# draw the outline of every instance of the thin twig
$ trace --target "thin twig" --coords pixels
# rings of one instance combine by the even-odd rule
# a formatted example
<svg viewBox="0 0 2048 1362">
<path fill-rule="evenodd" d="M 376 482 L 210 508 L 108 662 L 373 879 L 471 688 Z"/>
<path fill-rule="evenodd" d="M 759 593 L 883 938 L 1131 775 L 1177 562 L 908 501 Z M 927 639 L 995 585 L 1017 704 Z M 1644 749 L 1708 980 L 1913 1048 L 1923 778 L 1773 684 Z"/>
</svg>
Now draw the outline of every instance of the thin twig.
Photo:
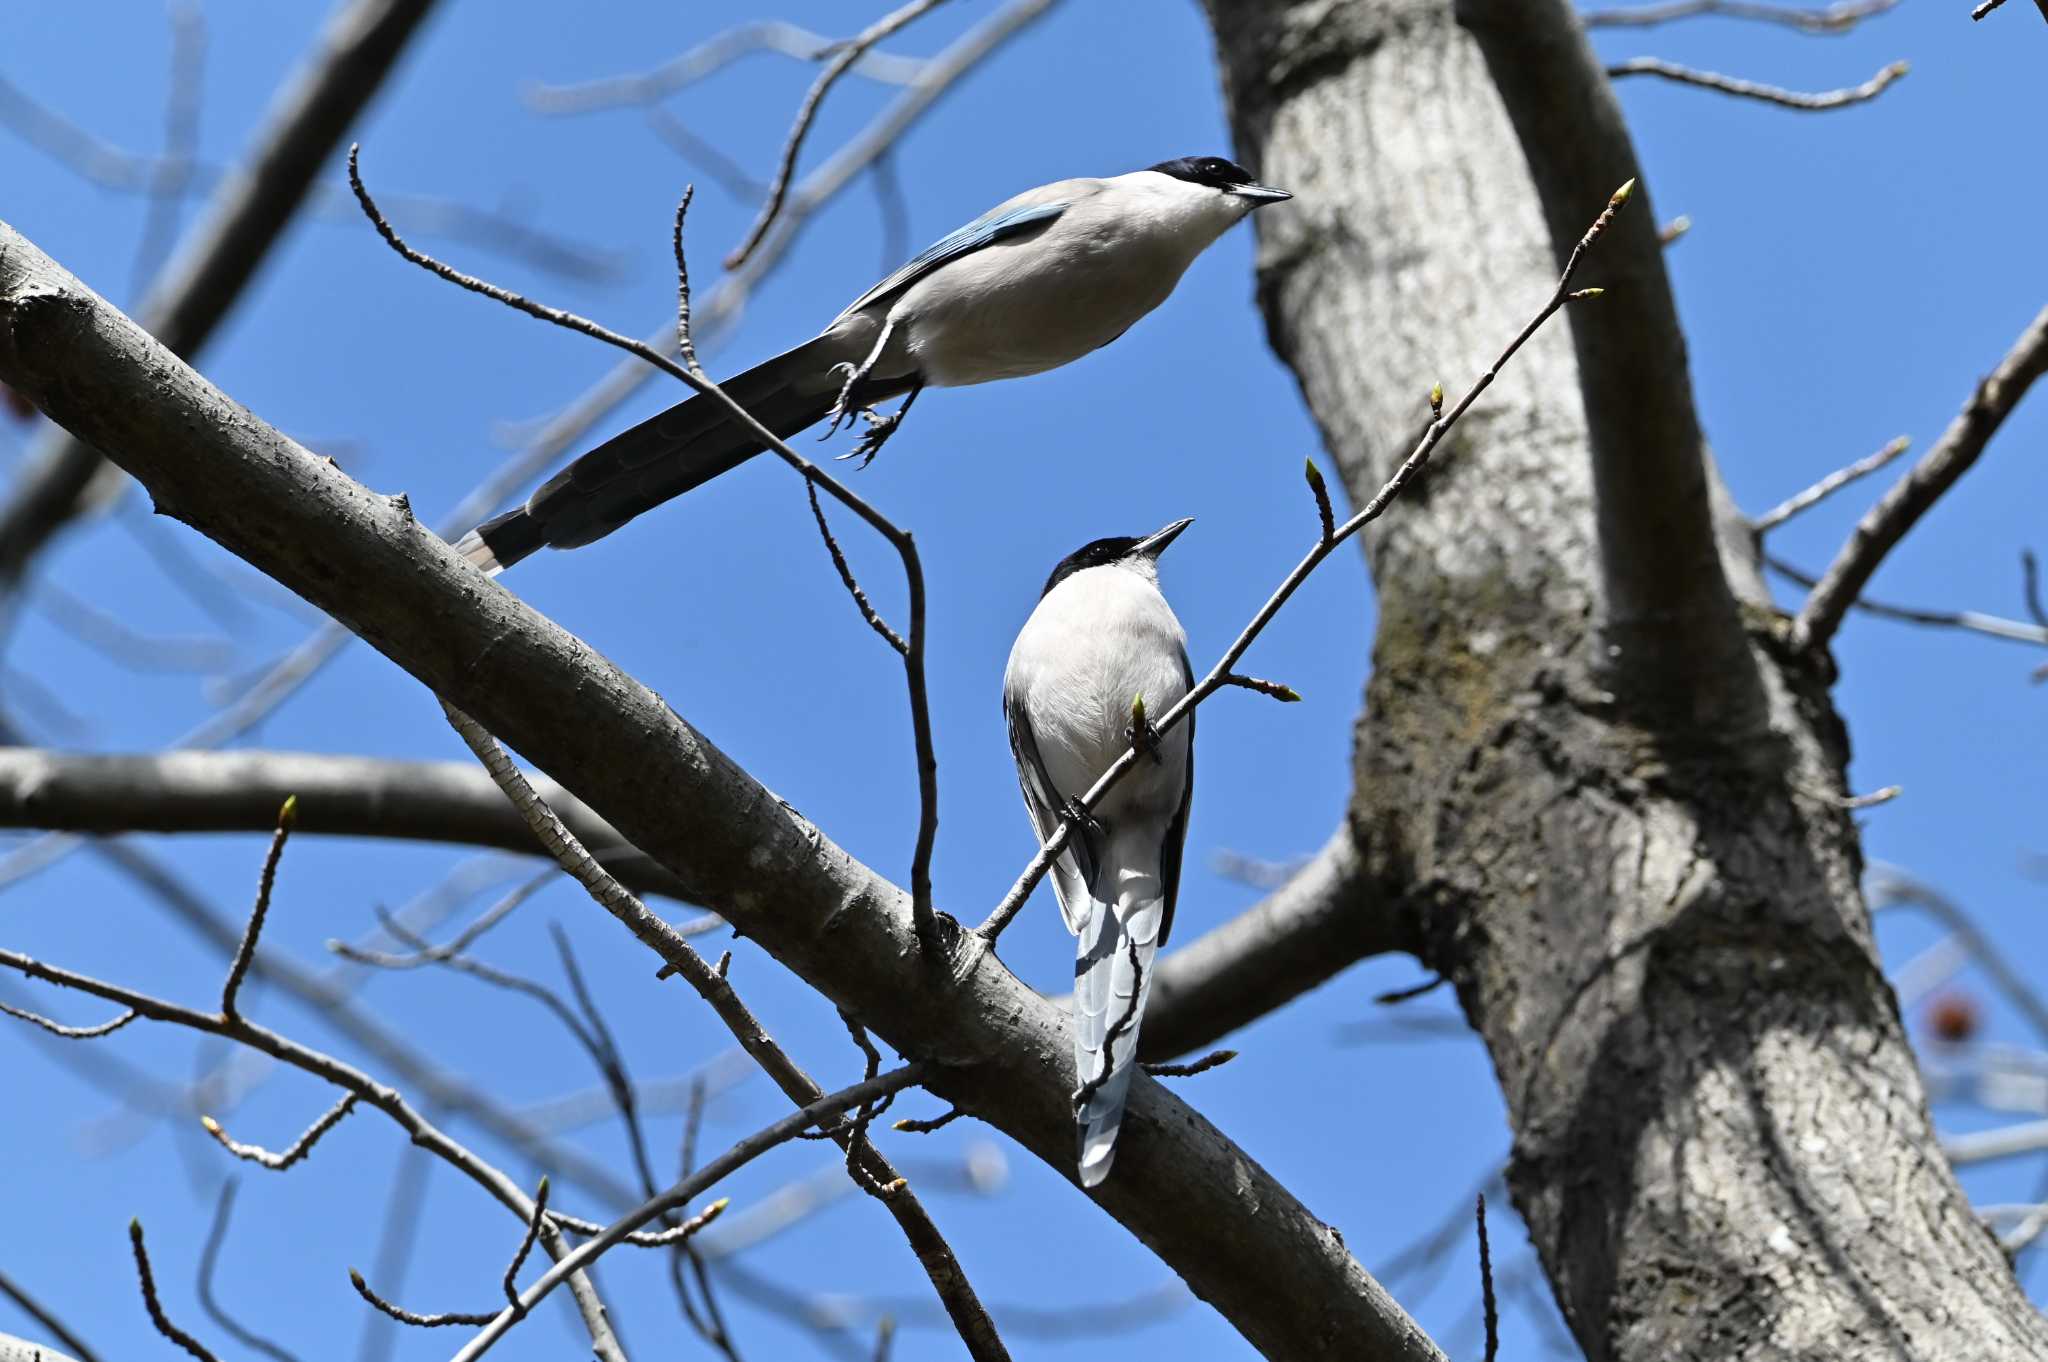
<svg viewBox="0 0 2048 1362">
<path fill-rule="evenodd" d="M 554 115 L 577 114 L 624 106 L 650 105 L 708 77 L 743 56 L 764 50 L 808 62 L 822 61 L 838 49 L 839 42 L 784 21 L 772 20 L 737 24 L 649 72 L 564 85 L 531 84 L 521 91 L 523 101 L 535 112 Z M 930 63 L 924 60 L 871 51 L 863 53 L 851 72 L 885 84 L 906 85 L 921 76 Z"/>
<path fill-rule="evenodd" d="M 1292 688 L 1282 683 L 1232 672 L 1223 677 L 1223 684 L 1251 690 L 1284 703 L 1298 703 L 1303 697 Z"/>
<path fill-rule="evenodd" d="M 61 1024 L 33 1012 L 0 1003 L 0 1013 L 34 1025 L 49 1033 L 68 1039 L 85 1039 L 101 1037 L 117 1031 L 136 1019 L 139 1014 L 132 1009 L 127 1010 L 107 1022 L 92 1026 L 74 1027 Z"/>
<path fill-rule="evenodd" d="M 1227 1063 L 1238 1057 L 1239 1052 L 1232 1049 L 1218 1049 L 1192 1062 L 1184 1063 L 1156 1062 L 1140 1064 L 1144 1071 L 1156 1078 L 1180 1078 L 1196 1076 Z"/>
<path fill-rule="evenodd" d="M 904 1118 L 894 1122 L 892 1128 L 900 1132 L 924 1134 L 935 1132 L 966 1114 L 961 1108 L 955 1107 L 935 1118 L 925 1119 Z"/>
<path fill-rule="evenodd" d="M 1163 735 L 1223 685 L 1234 666 L 1307 577 L 1343 542 L 1384 512 L 1428 462 L 1443 439 L 1509 361 L 1548 319 L 1575 298 L 1568 288 L 1583 258 L 1629 199 L 1636 181 L 1632 179 L 1616 191 L 1571 252 L 1552 295 L 1452 409 L 1435 417 L 1407 458 L 1371 500 L 1305 554 L 1206 676 L 1156 721 L 1156 731 Z M 1065 846 L 1074 823 L 1063 819 L 976 933 L 991 945 L 1020 909 Z M 1140 753 L 1135 743 L 1104 771 L 1078 803 L 1088 811 L 1137 763 Z"/>
<path fill-rule="evenodd" d="M 1832 473 L 1758 517 L 1752 523 L 1752 531 L 1760 535 L 1816 504 L 1840 489 L 1888 465 L 1910 447 L 1910 438 L 1901 434 L 1873 454 Z"/>
<path fill-rule="evenodd" d="M 72 1354 L 73 1362 L 100 1362 L 99 1355 L 23 1287 L 0 1271 L 0 1296 L 9 1300 L 46 1330 Z"/>
<path fill-rule="evenodd" d="M 232 1040 L 338 1086 L 385 1113 L 419 1145 L 461 1171 L 522 1219 L 531 1213 L 531 1203 L 508 1177 L 422 1117 L 395 1089 L 375 1081 L 353 1067 L 245 1019 L 196 1011 L 165 1000 L 45 963 L 13 951 L 0 949 L 0 965 L 23 975 L 133 1008 L 145 1018 Z M 626 1362 L 605 1317 L 604 1306 L 586 1276 L 578 1273 L 569 1282 L 579 1310 L 592 1337 L 592 1350 L 602 1362 Z M 553 1258 L 566 1252 L 559 1233 L 551 1224 L 543 1233 L 543 1244 Z"/>
<path fill-rule="evenodd" d="M 2048 308 L 2041 310 L 1993 371 L 1978 383 L 1964 407 L 1936 443 L 1859 522 L 1803 606 L 1793 626 L 1792 641 L 1799 648 L 1825 647 L 1846 612 L 1890 550 L 1981 455 L 1986 445 L 2035 380 L 2048 370 Z"/>
<path fill-rule="evenodd" d="M 911 1063 L 821 1098 L 742 1140 L 698 1171 L 619 1219 L 561 1259 L 456 1354 L 455 1362 L 475 1362 L 524 1314 L 529 1312 L 569 1274 L 582 1271 L 639 1226 L 687 1203 L 741 1167 L 825 1119 L 921 1081 L 924 1076 L 923 1065 Z"/>
<path fill-rule="evenodd" d="M 1949 611 L 1899 605 L 1860 596 L 1849 607 L 1885 619 L 1928 627 L 1952 628 L 2034 646 L 2048 646 L 2048 625 L 2039 625 L 1971 611 Z M 1792 582 L 1811 591 L 1819 584 L 1816 576 L 1777 556 L 1766 554 L 1763 559 L 1766 566 Z"/>
<path fill-rule="evenodd" d="M 2010 962 L 2008 955 L 1994 947 L 1962 907 L 1927 883 L 1893 866 L 1873 864 L 1866 875 L 1866 890 L 1873 910 L 1901 905 L 1917 907 L 1931 915 L 1971 953 L 1981 969 L 2043 1040 L 2048 1042 L 2048 1001 Z"/>
<path fill-rule="evenodd" d="M 546 1205 L 549 1192 L 549 1180 L 544 1174 L 539 1181 L 534 1200 L 534 1213 L 522 1238 L 503 1276 L 502 1283 L 504 1294 L 509 1304 L 516 1309 L 518 1305 L 517 1275 L 533 1248 L 546 1215 Z"/>
<path fill-rule="evenodd" d="M 238 1142 L 229 1137 L 219 1123 L 210 1115 L 200 1117 L 202 1125 L 212 1137 L 232 1154 L 243 1160 L 257 1163 L 272 1171 L 285 1171 L 306 1158 L 321 1138 L 352 1111 L 358 1100 L 358 1094 L 349 1091 L 332 1107 L 321 1116 L 290 1146 L 281 1153 L 270 1152 L 257 1145 Z"/>
<path fill-rule="evenodd" d="M 739 268 L 760 244 L 783 207 L 801 148 L 826 93 L 868 50 L 944 2 L 940 0 L 911 0 L 840 46 L 808 90 L 798 108 L 759 215 L 739 245 L 722 262 L 728 270 Z"/>
<path fill-rule="evenodd" d="M 1648 75 L 1721 93 L 1803 111 L 1827 111 L 1871 100 L 1908 72 L 1909 64 L 1903 61 L 1894 62 L 1860 85 L 1819 92 L 1801 92 L 1694 68 L 1653 57 L 1637 57 L 1607 66 L 1606 73 L 1611 78 Z"/>
<path fill-rule="evenodd" d="M 1376 995 L 1373 1000 L 1377 1005 L 1396 1005 L 1428 994 L 1443 986 L 1449 982 L 1448 976 L 1438 974 L 1417 984 L 1398 989 L 1385 991 Z"/>
<path fill-rule="evenodd" d="M 1841 0 L 1818 10 L 1741 0 L 1669 0 L 1628 8 L 1607 9 L 1583 14 L 1581 20 L 1585 27 L 1643 27 L 1700 16 L 1717 16 L 1779 24 L 1812 34 L 1844 34 L 1862 20 L 1894 9 L 1900 0 Z"/>
<path fill-rule="evenodd" d="M 178 207 L 193 177 L 203 90 L 206 27 L 203 13 L 192 0 L 176 0 L 167 8 L 172 32 L 165 125 L 165 151 L 152 170 L 148 187 L 149 205 L 131 272 L 131 295 L 139 298 L 172 246 L 177 224 Z"/>
<path fill-rule="evenodd" d="M 444 962 L 458 956 L 470 945 L 543 888 L 555 881 L 556 869 L 549 868 L 519 886 L 487 909 L 449 941 L 440 945 L 421 944 L 405 954 L 374 951 L 334 939 L 325 944 L 330 952 L 352 962 L 383 969 L 406 970 Z M 386 931 L 403 942 L 420 940 L 390 916 L 385 914 Z"/>
<path fill-rule="evenodd" d="M 1321 529 L 1322 542 L 1329 543 L 1335 536 L 1335 522 L 1331 500 L 1324 476 L 1311 456 L 1304 459 L 1305 477 L 1315 501 Z"/>
<path fill-rule="evenodd" d="M 234 1319 L 219 1303 L 214 1294 L 213 1284 L 219 1256 L 224 1243 L 239 1184 L 231 1177 L 222 1183 L 212 1223 L 201 1255 L 197 1277 L 197 1294 L 203 1309 L 220 1328 L 245 1346 L 273 1358 L 277 1362 L 298 1362 L 297 1357 L 282 1346 L 251 1331 Z"/>
<path fill-rule="evenodd" d="M 608 1088 L 624 1129 L 643 1200 L 656 1194 L 657 1185 L 639 1112 L 635 1089 L 616 1042 L 584 978 L 567 935 L 557 923 L 550 923 L 550 934 L 584 1023 L 575 1031 Z M 741 1362 L 735 1344 L 718 1321 L 698 1311 L 683 1273 L 684 1263 L 696 1266 L 696 1249 L 684 1239 L 679 1241 L 667 1264 L 672 1287 L 683 1316 L 700 1337 L 724 1354 L 730 1362 Z M 506 1297 L 517 1300 L 509 1276 Z M 665 1227 L 678 1228 L 671 1216 L 663 1216 Z"/>
<path fill-rule="evenodd" d="M 908 655 L 909 644 L 887 624 L 873 607 L 867 595 L 853 574 L 849 564 L 831 531 L 818 498 L 815 484 L 806 479 L 806 491 L 815 522 L 843 584 L 853 599 L 864 619 L 874 631 L 900 655 Z"/>
<path fill-rule="evenodd" d="M 259 937 L 269 908 L 279 862 L 296 820 L 296 795 L 287 796 L 279 811 L 275 831 L 260 874 L 257 896 L 241 941 L 233 959 L 223 988 L 221 1012 L 224 1017 L 236 1018 L 238 991 L 255 957 Z"/>
<path fill-rule="evenodd" d="M 929 957 L 937 944 L 930 876 L 938 814 L 936 763 L 925 675 L 925 579 L 913 537 L 774 434 L 719 386 L 645 343 L 623 335 L 579 315 L 535 302 L 520 294 L 462 272 L 404 243 L 378 209 L 359 175 L 359 145 L 351 145 L 348 161 L 349 180 L 359 202 L 381 237 L 403 258 L 458 286 L 504 304 L 533 317 L 597 339 L 636 356 L 722 404 L 738 424 L 812 483 L 825 489 L 896 547 L 905 572 L 909 615 L 908 644 L 903 656 L 912 714 L 920 797 L 920 819 L 911 875 L 913 917 L 920 943 Z M 689 289 L 686 268 L 679 268 L 678 327 L 688 329 Z M 676 220 L 677 257 L 682 258 L 682 220 L 689 201 L 686 195 Z"/>
<path fill-rule="evenodd" d="M 1476 1196 L 1476 1220 L 1479 1249 L 1485 1339 L 1484 1362 L 1496 1362 L 1499 1350 L 1499 1319 L 1486 1222 L 1484 1193 Z"/>
<path fill-rule="evenodd" d="M 823 1091 L 768 1035 L 731 986 L 723 967 L 713 968 L 677 933 L 614 879 L 589 854 L 538 796 L 495 739 L 471 717 L 443 702 L 448 719 L 553 856 L 610 913 L 697 991 L 790 1100 L 809 1106 Z M 1009 1355 L 957 1258 L 910 1189 L 884 1202 L 900 1226 L 975 1362 L 1006 1362 Z M 899 1178 L 889 1161 L 869 1144 L 866 1170 L 885 1186 Z"/>
<path fill-rule="evenodd" d="M 460 1312 L 420 1313 L 411 1311 L 383 1298 L 371 1288 L 358 1270 L 351 1268 L 349 1273 L 351 1284 L 362 1298 L 373 1307 L 394 1320 L 414 1327 L 433 1328 L 463 1325 L 480 1326 L 495 1318 L 496 1312 Z"/>
<path fill-rule="evenodd" d="M 151 1319 L 159 1333 L 180 1347 L 200 1362 L 219 1362 L 218 1358 L 194 1337 L 180 1329 L 169 1320 L 160 1303 L 144 1242 L 144 1233 L 139 1219 L 131 1219 L 129 1233 L 143 1299 Z"/>
<path fill-rule="evenodd" d="M 733 323 L 758 285 L 788 253 L 809 221 L 925 115 L 944 94 L 1006 43 L 1050 11 L 1058 0 L 1011 0 L 925 63 L 899 96 L 792 191 L 777 229 L 744 269 L 723 278 L 707 297 L 700 313 L 718 326 Z M 554 463 L 608 413 L 632 397 L 650 376 L 633 356 L 624 360 L 550 419 L 518 456 L 503 463 L 458 502 L 435 532 L 451 539 L 500 507 L 512 493 Z M 214 748 L 248 732 L 323 671 L 357 637 L 343 625 L 329 621 L 290 650 L 233 706 L 203 721 L 170 744 L 177 748 Z M 86 839 L 73 832 L 51 832 L 0 860 L 0 888 L 45 868 L 84 845 Z M 12 115 L 20 95 L 0 78 L 0 122 Z M 666 320 L 649 344 L 663 344 L 674 328 Z M 351 197 L 343 198 L 352 213 L 360 210 Z M 274 586 L 258 574 L 253 580 Z"/>
<path fill-rule="evenodd" d="M 2032 550 L 2022 550 L 2021 557 L 2023 599 L 2028 613 L 2036 624 L 2048 630 L 2048 608 L 2044 608 L 2042 597 L 2040 593 L 2038 565 Z"/>
</svg>

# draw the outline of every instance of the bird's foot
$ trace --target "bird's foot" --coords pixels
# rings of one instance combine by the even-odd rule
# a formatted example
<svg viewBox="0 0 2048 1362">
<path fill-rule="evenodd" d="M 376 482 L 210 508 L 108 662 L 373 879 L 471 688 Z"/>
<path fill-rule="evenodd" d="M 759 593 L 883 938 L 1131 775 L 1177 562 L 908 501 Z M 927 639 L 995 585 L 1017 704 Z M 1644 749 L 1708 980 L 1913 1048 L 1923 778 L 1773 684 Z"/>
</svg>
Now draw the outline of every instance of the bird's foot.
<svg viewBox="0 0 2048 1362">
<path fill-rule="evenodd" d="M 1065 822 L 1075 829 L 1077 834 L 1086 834 L 1099 837 L 1103 833 L 1102 825 L 1082 803 L 1078 798 L 1070 796 L 1060 811 L 1060 815 Z"/>
<path fill-rule="evenodd" d="M 834 366 L 831 372 L 836 375 L 844 373 L 844 380 L 839 394 L 828 414 L 828 425 L 819 440 L 828 439 L 850 420 L 855 410 L 864 410 L 855 406 L 853 396 L 856 387 L 865 376 L 861 368 L 849 362 L 843 362 Z"/>
<path fill-rule="evenodd" d="M 852 450 L 837 457 L 843 459 L 860 458 L 860 468 L 865 468 L 888 439 L 900 426 L 903 410 L 884 416 L 871 407 L 862 407 L 859 413 L 869 426 Z"/>
</svg>

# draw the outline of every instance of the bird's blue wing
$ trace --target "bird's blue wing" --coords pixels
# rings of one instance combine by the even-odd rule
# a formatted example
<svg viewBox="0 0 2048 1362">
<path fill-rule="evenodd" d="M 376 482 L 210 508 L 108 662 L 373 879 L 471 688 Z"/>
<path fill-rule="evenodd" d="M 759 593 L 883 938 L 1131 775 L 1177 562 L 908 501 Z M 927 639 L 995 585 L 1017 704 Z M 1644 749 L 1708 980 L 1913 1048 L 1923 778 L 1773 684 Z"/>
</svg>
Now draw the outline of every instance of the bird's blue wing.
<svg viewBox="0 0 2048 1362">
<path fill-rule="evenodd" d="M 1067 209 L 1068 203 L 1058 202 L 1023 205 L 990 213 L 958 229 L 925 249 L 849 305 L 842 316 L 859 310 L 894 295 L 942 265 L 1057 218 Z"/>
</svg>

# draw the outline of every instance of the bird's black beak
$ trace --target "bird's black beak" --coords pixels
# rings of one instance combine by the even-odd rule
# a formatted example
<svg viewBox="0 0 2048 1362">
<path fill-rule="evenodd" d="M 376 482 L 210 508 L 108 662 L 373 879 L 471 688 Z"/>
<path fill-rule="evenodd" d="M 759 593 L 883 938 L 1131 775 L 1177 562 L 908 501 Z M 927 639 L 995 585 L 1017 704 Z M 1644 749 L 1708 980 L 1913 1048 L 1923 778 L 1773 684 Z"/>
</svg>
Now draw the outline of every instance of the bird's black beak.
<svg viewBox="0 0 2048 1362">
<path fill-rule="evenodd" d="M 1234 195 L 1251 201 L 1255 208 L 1263 205 L 1289 200 L 1294 196 L 1288 191 L 1274 187 L 1252 184 L 1233 187 L 1229 192 Z"/>
<path fill-rule="evenodd" d="M 1192 517 L 1175 521 L 1142 540 L 1131 549 L 1133 556 L 1143 556 L 1155 559 L 1186 529 L 1194 522 Z"/>
</svg>

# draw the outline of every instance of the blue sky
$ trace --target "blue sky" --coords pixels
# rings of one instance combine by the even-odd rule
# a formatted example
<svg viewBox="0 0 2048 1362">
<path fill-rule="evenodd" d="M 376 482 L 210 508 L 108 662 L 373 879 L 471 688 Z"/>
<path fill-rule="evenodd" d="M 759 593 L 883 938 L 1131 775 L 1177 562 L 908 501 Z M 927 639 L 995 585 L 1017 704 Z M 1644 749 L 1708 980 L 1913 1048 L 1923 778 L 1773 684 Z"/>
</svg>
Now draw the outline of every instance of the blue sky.
<svg viewBox="0 0 2048 1362">
<path fill-rule="evenodd" d="M 1903 432 L 1924 450 L 2048 294 L 2039 236 L 2048 182 L 2015 169 L 2048 34 L 2024 4 L 1972 25 L 1965 4 L 1920 0 L 1841 38 L 1711 20 L 1601 38 L 1610 56 L 1652 54 L 1807 89 L 1854 83 L 1901 56 L 1913 74 L 1872 106 L 1808 116 L 1638 80 L 1621 87 L 1657 212 L 1695 223 L 1670 254 L 1704 423 L 1740 503 L 1755 512 Z M 1298 469 L 1318 440 L 1253 308 L 1248 230 L 1205 255 L 1161 311 L 1088 361 L 1030 381 L 934 394 L 856 486 L 917 534 L 931 576 L 932 686 L 943 807 L 935 877 L 940 904 L 970 918 L 999 896 L 1032 851 L 998 709 L 1001 663 L 1052 562 L 1085 540 L 1197 517 L 1164 571 L 1198 666 L 1227 644 L 1314 531 Z M 916 798 L 899 668 L 845 600 L 786 469 L 751 466 L 594 548 L 528 562 L 510 585 L 663 693 L 680 712 L 858 856 L 900 878 L 911 854 Z M 0 1028 L 0 1064 L 19 1117 L 0 1126 L 0 1194 L 24 1225 L 0 1259 L 111 1358 L 159 1350 L 130 1283 L 124 1226 L 143 1216 L 172 1314 L 232 1354 L 192 1297 L 192 1270 L 219 1177 L 246 1175 L 219 1293 L 244 1322 L 312 1357 L 353 1353 L 366 1316 L 344 1273 L 371 1264 L 403 1140 L 378 1116 L 356 1114 L 287 1176 L 234 1166 L 187 1121 L 140 1123 L 18 1027 Z M 457 262 L 640 335 L 671 307 L 668 223 L 683 183 L 701 180 L 690 231 L 700 289 L 754 211 L 675 157 L 631 111 L 542 118 L 521 103 L 521 85 L 639 71 L 711 35 L 724 20 L 673 5 L 443 7 L 358 133 L 371 186 L 502 208 L 608 254 L 608 279 L 566 279 L 470 243 L 420 239 Z M 201 362 L 205 373 L 254 410 L 435 519 L 508 456 L 503 433 L 555 411 L 611 367 L 612 353 L 430 280 L 346 219 L 299 222 Z M 1505 1155 L 1509 1137 L 1485 1053 L 1464 1034 L 1340 1039 L 1416 967 L 1389 959 L 1366 963 L 1236 1039 L 1245 1057 L 1183 1090 L 1376 1266 L 1457 1209 Z M 2010 644 L 1852 617 L 1836 642 L 1858 791 L 1900 783 L 1905 796 L 1866 815 L 1868 853 L 1942 885 L 2021 963 L 2048 949 L 2029 853 L 2041 852 L 2038 656 Z M 914 249 L 1026 185 L 1229 148 L 1206 29 L 1190 0 L 1067 1 L 956 90 L 895 154 Z M 1368 575 L 1348 552 L 1314 578 L 1246 661 L 1306 695 L 1296 707 L 1228 691 L 1205 710 L 1180 930 L 1191 937 L 1257 897 L 1213 870 L 1218 852 L 1284 862 L 1319 847 L 1342 811 L 1373 615 Z M 928 1198 L 987 1301 L 1105 1304 L 1161 1286 L 1169 1272 L 1054 1173 L 970 1122 L 887 1145 L 912 1171 L 991 1143 L 1010 1163 L 1001 1192 Z M 115 144 L 149 150 L 162 140 L 167 28 L 157 5 L 24 2 L 0 14 L 0 75 Z M 2038 396 L 1877 576 L 1873 595 L 2018 616 L 2018 550 L 2043 544 L 2041 458 L 2048 408 Z M 4 895 L 7 945 L 191 1002 L 214 995 L 220 962 L 100 858 L 80 854 Z M 303 638 L 309 622 L 136 494 L 46 558 L 48 579 L 152 633 L 221 631 L 158 566 L 165 543 L 229 579 L 251 602 L 232 636 L 240 676 Z M 202 677 L 138 677 L 76 640 L 39 607 L 17 623 L 0 677 L 10 714 L 54 746 L 155 749 L 212 712 Z M 359 996 L 427 1053 L 518 1105 L 590 1086 L 590 1065 L 538 1008 L 465 979 L 416 973 L 374 978 Z M 679 1075 L 722 1049 L 722 1029 L 564 882 L 485 939 L 487 959 L 555 980 L 547 923 L 568 927 L 639 1078 Z M 449 850 L 301 839 L 288 852 L 267 942 L 320 965 L 326 939 L 359 937 L 465 857 Z M 820 214 L 708 362 L 736 369 L 806 336 L 879 274 L 887 241 L 873 190 L 863 181 Z M 460 758 L 430 696 L 368 649 L 355 646 L 252 736 L 254 746 Z M 0 135 L 0 214 L 117 302 L 129 301 L 143 202 L 87 184 L 11 135 Z M 317 7 L 211 0 L 200 146 L 206 160 L 230 161 L 315 30 Z M 748 1265 L 803 1290 L 925 1301 L 929 1291 L 884 1215 L 852 1199 L 748 1255 Z M 403 1299 L 421 1309 L 480 1308 L 517 1229 L 463 1180 L 436 1170 Z M 670 111 L 757 175 L 772 163 L 810 68 L 757 55 L 669 101 Z M 781 1039 L 828 1087 L 858 1076 L 858 1059 L 828 1007 L 742 942 L 734 979 Z M 262 840 L 222 836 L 146 843 L 225 914 L 246 910 Z M 1476 1276 L 1467 1233 L 1437 1278 L 1394 1281 L 1395 1292 L 1456 1355 L 1476 1355 Z M 227 1121 L 238 1137 L 282 1146 L 331 1099 L 290 1074 L 260 1085 Z M 1043 894 L 1004 939 L 1005 961 L 1039 987 L 1063 987 L 1072 946 Z M 650 1351 L 671 1324 L 654 1265 L 613 1260 L 604 1275 L 631 1344 Z M 220 1058 L 187 1036 L 139 1026 L 96 1046 L 174 1083 Z M 1772 547 L 1818 569 L 1883 479 L 1787 525 Z M 1191 1357 L 1251 1355 L 1207 1308 L 1189 1303 L 1139 1337 Z M 852 79 L 829 99 L 804 160 L 814 166 L 893 92 Z M 780 1097 L 756 1078 L 711 1106 L 704 1141 L 713 1150 L 779 1114 Z M 825 1162 L 810 1144 L 770 1158 L 730 1184 L 736 1210 Z M 810 1345 L 764 1310 L 733 1304 L 749 1356 L 803 1355 Z M 956 0 L 893 45 L 925 55 L 991 10 L 991 0 Z M 901 610 L 887 551 L 849 525 L 840 535 L 884 612 Z M 293 1035 L 353 1053 L 289 999 L 259 993 L 250 1010 Z M 538 1318 L 506 1341 L 505 1357 L 562 1356 L 564 1323 Z M 1970 1177 L 1983 1200 L 2030 1199 L 2036 1172 L 2016 1165 Z M 781 0 L 764 12 L 832 32 L 854 21 L 824 0 Z M 1082 1357 L 1108 1344 L 1013 1333 L 1020 1358 Z M 1885 920 L 1880 933 L 1894 962 L 1933 939 L 1922 923 Z M 901 1358 L 954 1356 L 951 1338 L 919 1326 L 898 1341 Z M 1520 1222 L 1497 1205 L 1496 1261 L 1527 1257 Z M 1531 1355 L 1537 1324 L 1510 1300 L 1508 1355 Z M 596 1127 L 584 1147 L 627 1167 L 615 1128 Z M 652 383 L 606 430 L 674 400 Z M 0 460 L 12 467 L 39 432 L 0 430 Z M 672 1162 L 679 1119 L 653 1120 L 657 1162 Z M 81 1001 L 39 995 L 65 1021 L 98 1019 Z M 396 1356 L 439 1356 L 449 1340 L 408 1336 Z M 1994 1002 L 1992 1037 L 2034 1041 Z M 519 1162 L 458 1122 L 455 1129 L 523 1178 Z"/>
</svg>

